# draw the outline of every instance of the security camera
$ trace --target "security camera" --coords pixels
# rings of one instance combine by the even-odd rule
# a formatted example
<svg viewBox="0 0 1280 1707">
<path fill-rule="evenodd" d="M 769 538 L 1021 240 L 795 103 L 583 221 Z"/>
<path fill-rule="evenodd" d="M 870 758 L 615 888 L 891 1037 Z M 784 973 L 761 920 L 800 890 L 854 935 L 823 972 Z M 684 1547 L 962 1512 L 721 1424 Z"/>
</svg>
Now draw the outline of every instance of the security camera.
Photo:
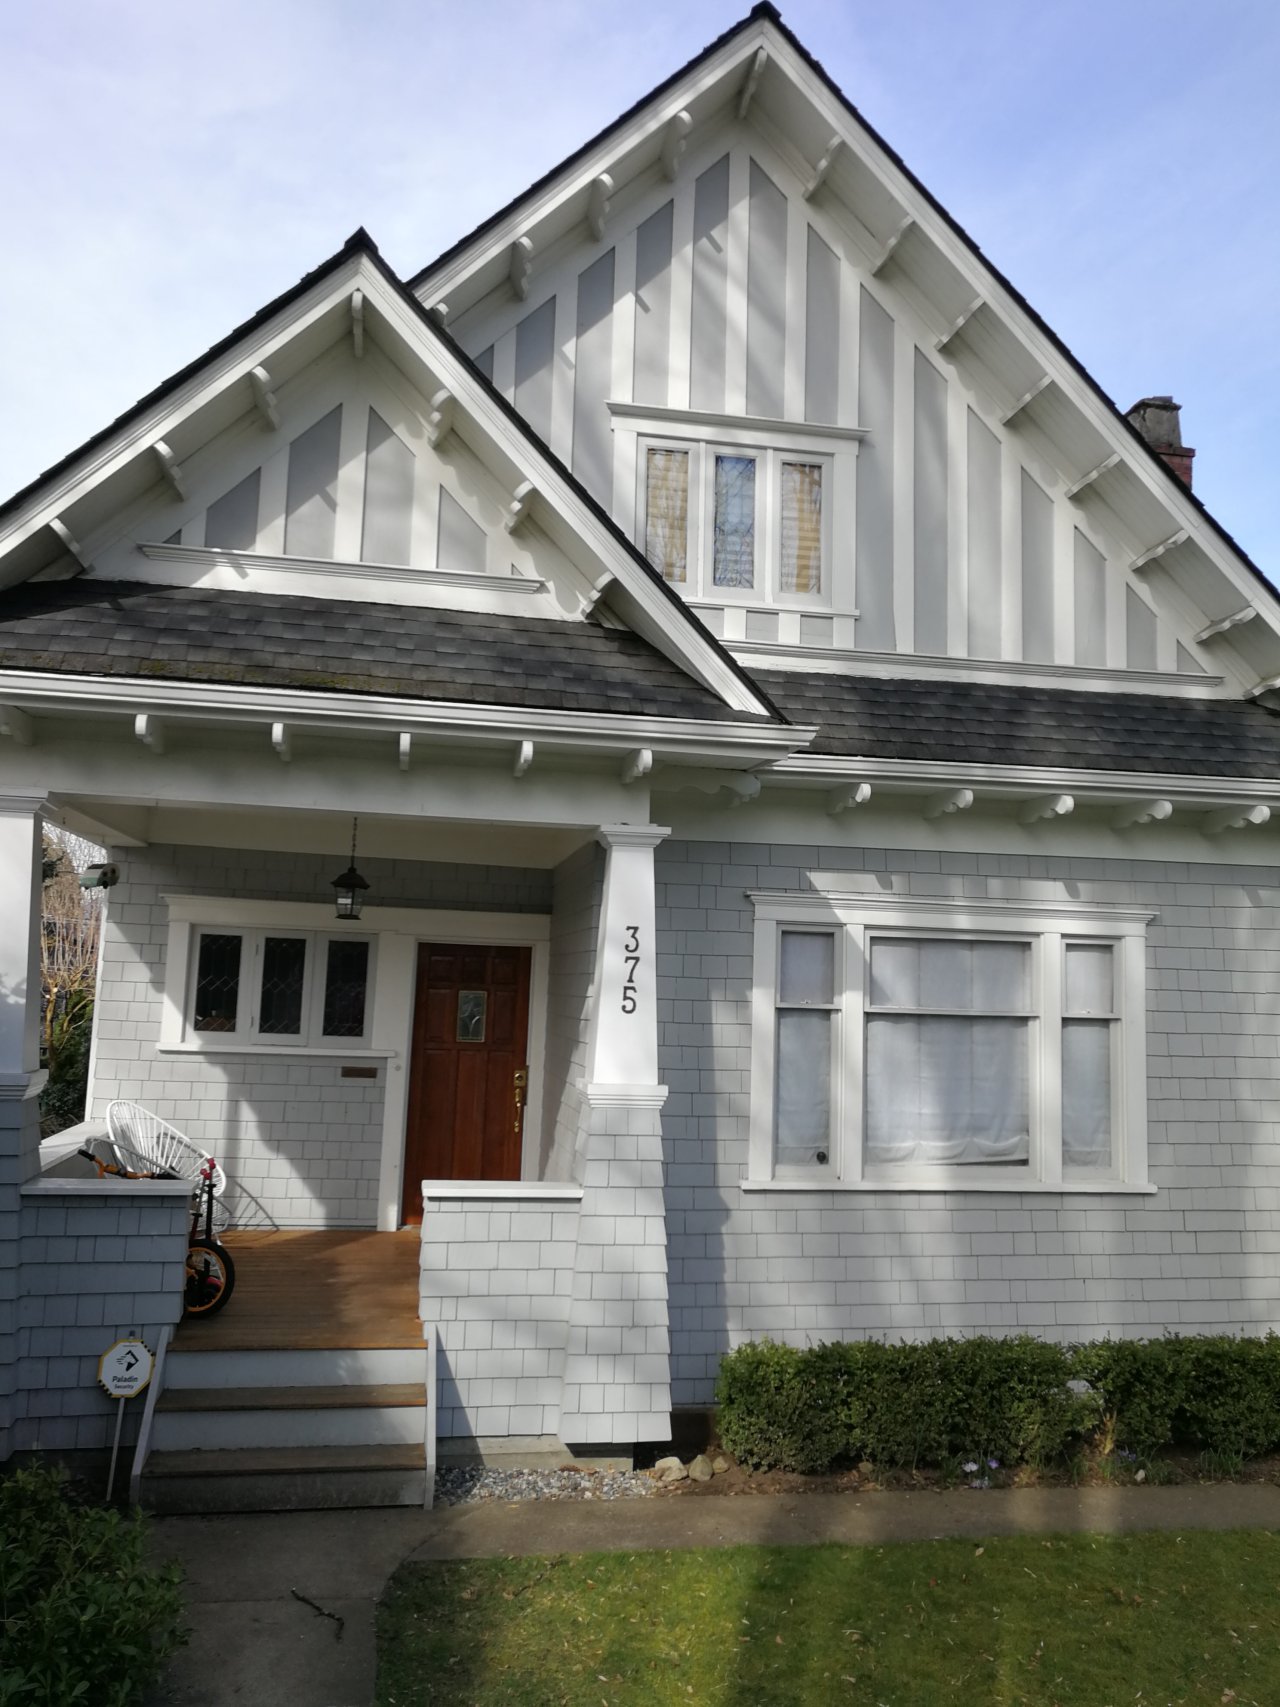
<svg viewBox="0 0 1280 1707">
<path fill-rule="evenodd" d="M 82 889 L 92 889 L 97 888 L 108 889 L 118 883 L 120 874 L 118 866 L 114 863 L 89 865 L 80 875 L 79 882 Z"/>
</svg>

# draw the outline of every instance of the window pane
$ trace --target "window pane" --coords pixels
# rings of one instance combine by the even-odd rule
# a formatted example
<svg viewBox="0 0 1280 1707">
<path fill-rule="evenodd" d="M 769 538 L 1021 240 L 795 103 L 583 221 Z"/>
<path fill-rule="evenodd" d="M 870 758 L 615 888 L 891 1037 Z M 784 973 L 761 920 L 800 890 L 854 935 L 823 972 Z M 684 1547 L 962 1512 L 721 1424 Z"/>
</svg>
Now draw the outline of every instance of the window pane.
<svg viewBox="0 0 1280 1707">
<path fill-rule="evenodd" d="M 1029 1159 L 1029 1033 L 1025 1020 L 871 1016 L 866 1023 L 866 1146 L 868 1163 L 973 1164 L 1026 1165 Z"/>
<path fill-rule="evenodd" d="M 1110 1014 L 1114 1012 L 1114 988 L 1113 951 L 1110 945 L 1067 943 L 1065 947 L 1066 972 L 1065 1011 L 1070 1014 Z"/>
<path fill-rule="evenodd" d="M 831 1043 L 833 1016 L 829 1011 L 782 1010 L 777 1015 L 775 1120 L 777 1162 L 782 1165 L 822 1163 L 829 1155 L 831 1104 Z"/>
<path fill-rule="evenodd" d="M 369 954 L 369 942 L 341 938 L 330 940 L 327 954 L 322 1029 L 326 1037 L 361 1037 L 364 1033 Z"/>
<path fill-rule="evenodd" d="M 784 593 L 822 593 L 822 565 L 821 556 L 822 466 L 783 461 L 781 468 L 781 588 Z"/>
<path fill-rule="evenodd" d="M 1064 1170 L 1109 1171 L 1112 1165 L 1111 1084 L 1112 1022 L 1069 1020 L 1062 1024 L 1062 1137 Z"/>
<path fill-rule="evenodd" d="M 301 1032 L 303 984 L 307 941 L 301 937 L 268 937 L 264 939 L 259 1029 L 262 1034 L 296 1036 Z"/>
<path fill-rule="evenodd" d="M 755 485 L 756 459 L 749 457 L 717 455 L 715 459 L 713 581 L 716 586 L 751 588 L 754 584 Z"/>
<path fill-rule="evenodd" d="M 833 998 L 834 956 L 834 940 L 833 935 L 784 931 L 781 935 L 779 981 L 779 1000 L 784 1003 L 806 1004 L 810 1003 L 829 1004 Z"/>
<path fill-rule="evenodd" d="M 236 1030 L 242 938 L 237 934 L 202 933 L 199 942 L 193 1023 L 194 1030 L 205 1032 L 228 1032 Z"/>
<path fill-rule="evenodd" d="M 687 577 L 689 456 L 685 451 L 651 449 L 647 451 L 646 474 L 646 520 L 645 553 L 652 566 L 670 582 L 684 583 Z"/>
<path fill-rule="evenodd" d="M 980 942 L 940 939 L 925 940 L 877 939 L 871 943 L 870 1003 L 876 1007 L 941 1009 L 950 1008 L 976 1012 L 1025 1012 L 1028 1008 L 1030 945 L 1024 943 Z"/>
</svg>

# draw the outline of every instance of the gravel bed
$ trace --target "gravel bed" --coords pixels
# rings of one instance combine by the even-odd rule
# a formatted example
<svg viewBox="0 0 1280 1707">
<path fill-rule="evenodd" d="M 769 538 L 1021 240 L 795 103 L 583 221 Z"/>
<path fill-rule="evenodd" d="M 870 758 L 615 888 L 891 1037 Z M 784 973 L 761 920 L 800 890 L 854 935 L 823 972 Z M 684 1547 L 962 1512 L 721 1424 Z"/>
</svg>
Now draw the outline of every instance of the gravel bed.
<svg viewBox="0 0 1280 1707">
<path fill-rule="evenodd" d="M 613 1500 L 653 1495 L 657 1486 L 645 1472 L 562 1469 L 502 1469 L 452 1466 L 437 1468 L 435 1484 L 435 1503 L 441 1507 L 489 1501 L 566 1500 Z"/>
</svg>

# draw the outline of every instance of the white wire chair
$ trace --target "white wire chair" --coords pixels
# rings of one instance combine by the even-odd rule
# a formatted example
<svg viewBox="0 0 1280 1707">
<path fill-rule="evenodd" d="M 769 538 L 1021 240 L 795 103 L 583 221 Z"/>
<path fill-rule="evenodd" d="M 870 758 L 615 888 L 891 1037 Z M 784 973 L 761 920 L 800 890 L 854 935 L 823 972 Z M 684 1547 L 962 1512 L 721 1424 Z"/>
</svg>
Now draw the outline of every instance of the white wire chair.
<svg viewBox="0 0 1280 1707">
<path fill-rule="evenodd" d="M 108 1140 L 117 1164 L 128 1173 L 192 1180 L 194 1198 L 202 1189 L 201 1169 L 213 1157 L 176 1128 L 152 1111 L 131 1101 L 114 1101 L 107 1108 Z M 213 1160 L 214 1222 L 216 1227 L 225 1227 L 230 1218 L 220 1201 L 227 1186 L 227 1176 L 219 1164 Z"/>
</svg>

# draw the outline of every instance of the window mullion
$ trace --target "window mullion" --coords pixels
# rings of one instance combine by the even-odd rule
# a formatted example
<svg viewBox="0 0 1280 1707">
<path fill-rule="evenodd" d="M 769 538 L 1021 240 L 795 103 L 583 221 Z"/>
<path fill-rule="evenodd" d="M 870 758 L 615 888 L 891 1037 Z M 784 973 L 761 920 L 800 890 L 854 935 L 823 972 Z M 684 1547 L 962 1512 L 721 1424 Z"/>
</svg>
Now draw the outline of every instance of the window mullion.
<svg viewBox="0 0 1280 1707">
<path fill-rule="evenodd" d="M 1065 969 L 1061 933 L 1044 933 L 1039 940 L 1040 971 L 1039 978 L 1039 1019 L 1031 1022 L 1038 1031 L 1032 1065 L 1037 1077 L 1039 1179 L 1045 1184 L 1060 1184 L 1062 1179 L 1062 1020 Z"/>
<path fill-rule="evenodd" d="M 837 992 L 841 1012 L 837 1024 L 841 1035 L 840 1052 L 842 1067 L 838 1077 L 838 1176 L 843 1180 L 858 1184 L 863 1178 L 863 1121 L 865 1054 L 864 1046 L 865 1010 L 864 981 L 865 947 L 863 926 L 847 926 L 838 933 L 840 981 Z"/>
</svg>

